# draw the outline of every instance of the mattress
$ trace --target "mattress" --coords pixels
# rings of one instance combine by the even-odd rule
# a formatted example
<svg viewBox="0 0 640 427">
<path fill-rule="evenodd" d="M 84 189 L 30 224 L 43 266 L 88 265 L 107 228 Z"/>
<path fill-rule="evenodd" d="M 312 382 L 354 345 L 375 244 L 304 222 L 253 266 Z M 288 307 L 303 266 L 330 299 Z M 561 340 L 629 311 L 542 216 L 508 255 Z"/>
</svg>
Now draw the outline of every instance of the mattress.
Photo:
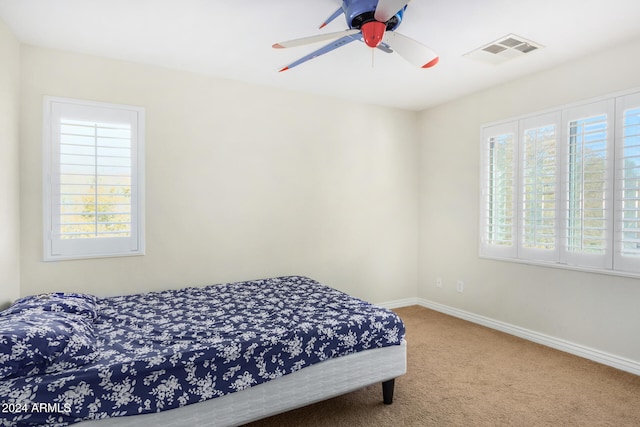
<svg viewBox="0 0 640 427">
<path fill-rule="evenodd" d="M 0 322 L 12 315 L 23 321 L 46 322 L 47 327 L 31 326 L 28 333 L 36 337 L 53 328 L 57 332 L 47 345 L 59 345 L 60 331 L 71 330 L 73 336 L 64 350 L 54 354 L 55 362 L 49 363 L 51 347 L 24 347 L 48 362 L 31 365 L 0 380 L 0 402 L 12 404 L 15 411 L 2 416 L 0 425 L 69 425 L 83 420 L 155 413 L 228 396 L 295 373 L 302 372 L 317 364 L 376 349 L 401 345 L 404 335 L 404 326 L 398 316 L 392 312 L 357 299 L 305 277 L 290 276 L 278 278 L 99 299 L 92 301 L 90 296 L 74 295 L 73 305 L 63 298 L 63 304 L 46 302 L 44 312 L 38 299 L 29 298 L 16 304 L 0 317 Z M 21 404 L 30 409 L 46 403 L 45 411 L 20 411 Z M 13 353 L 23 342 L 10 348 Z M 51 321 L 48 309 L 56 319 Z"/>
</svg>

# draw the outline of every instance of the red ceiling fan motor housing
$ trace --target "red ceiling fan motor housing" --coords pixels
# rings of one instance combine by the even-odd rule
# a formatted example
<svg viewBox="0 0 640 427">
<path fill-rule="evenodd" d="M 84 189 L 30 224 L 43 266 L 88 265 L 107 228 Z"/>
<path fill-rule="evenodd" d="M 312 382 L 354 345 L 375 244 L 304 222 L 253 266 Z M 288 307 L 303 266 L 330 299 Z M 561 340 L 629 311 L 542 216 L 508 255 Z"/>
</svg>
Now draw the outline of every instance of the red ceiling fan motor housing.
<svg viewBox="0 0 640 427">
<path fill-rule="evenodd" d="M 386 24 L 382 22 L 376 21 L 370 21 L 363 24 L 361 28 L 362 33 L 364 41 L 368 46 L 372 48 L 376 48 L 381 42 L 385 34 L 386 28 Z"/>
</svg>

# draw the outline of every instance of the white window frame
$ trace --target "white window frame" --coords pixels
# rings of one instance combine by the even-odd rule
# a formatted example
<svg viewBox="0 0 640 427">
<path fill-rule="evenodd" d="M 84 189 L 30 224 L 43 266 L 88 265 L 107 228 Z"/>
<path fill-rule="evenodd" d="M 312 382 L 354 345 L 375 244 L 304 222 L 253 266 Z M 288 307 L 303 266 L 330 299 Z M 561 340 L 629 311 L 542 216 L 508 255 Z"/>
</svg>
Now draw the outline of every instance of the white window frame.
<svg viewBox="0 0 640 427">
<path fill-rule="evenodd" d="M 144 153 L 145 131 L 145 111 L 142 107 L 57 97 L 45 96 L 43 104 L 43 227 L 44 261 L 51 261 L 93 258 L 145 255 L 144 223 Z M 61 121 L 68 119 L 107 123 L 125 123 L 131 125 L 130 178 L 130 208 L 131 221 L 129 237 L 118 237 L 75 238 L 71 239 L 61 238 L 61 199 L 60 183 L 61 171 L 60 138 Z"/>
<path fill-rule="evenodd" d="M 487 124 L 481 126 L 480 204 L 479 227 L 479 257 L 485 258 L 631 277 L 640 277 L 640 241 L 637 255 L 634 247 L 623 254 L 623 210 L 621 185 L 624 156 L 623 113 L 627 110 L 640 108 L 640 89 L 633 89 L 547 110 Z M 570 122 L 602 114 L 606 114 L 606 167 L 603 206 L 606 245 L 603 253 L 598 254 L 570 251 L 568 247 L 569 171 L 569 130 Z M 556 150 L 555 183 L 556 202 L 555 247 L 551 250 L 524 247 L 524 154 L 524 134 L 526 130 L 552 123 L 555 125 L 557 142 Z M 515 171 L 518 181 L 514 184 L 517 201 L 513 220 L 514 228 L 512 245 L 507 247 L 488 244 L 487 216 L 488 158 L 487 138 L 502 132 L 515 132 L 517 157 Z M 640 231 L 626 231 L 634 240 Z M 634 218 L 640 217 L 640 197 Z M 640 222 L 631 223 L 640 229 Z"/>
</svg>

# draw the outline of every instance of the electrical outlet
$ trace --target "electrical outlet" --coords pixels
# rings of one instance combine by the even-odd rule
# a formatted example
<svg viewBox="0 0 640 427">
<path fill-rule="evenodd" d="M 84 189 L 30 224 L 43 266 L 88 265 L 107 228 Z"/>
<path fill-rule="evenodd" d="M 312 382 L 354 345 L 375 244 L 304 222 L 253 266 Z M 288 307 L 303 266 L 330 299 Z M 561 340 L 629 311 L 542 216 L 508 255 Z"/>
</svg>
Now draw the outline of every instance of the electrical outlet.
<svg viewBox="0 0 640 427">
<path fill-rule="evenodd" d="M 458 280 L 457 283 L 457 291 L 461 293 L 465 292 L 464 291 L 464 282 L 462 280 Z"/>
<path fill-rule="evenodd" d="M 437 279 L 436 277 L 436 285 L 438 288 L 442 288 L 443 286 L 442 278 L 438 277 Z"/>
</svg>

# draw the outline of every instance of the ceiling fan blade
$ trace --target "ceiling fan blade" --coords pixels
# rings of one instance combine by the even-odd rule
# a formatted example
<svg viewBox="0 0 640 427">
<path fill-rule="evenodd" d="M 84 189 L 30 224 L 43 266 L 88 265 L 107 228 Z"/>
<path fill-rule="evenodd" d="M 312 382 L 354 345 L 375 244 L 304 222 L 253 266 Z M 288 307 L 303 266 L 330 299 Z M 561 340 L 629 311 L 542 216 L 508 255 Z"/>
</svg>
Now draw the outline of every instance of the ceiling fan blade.
<svg viewBox="0 0 640 427">
<path fill-rule="evenodd" d="M 379 0 L 374 14 L 374 18 L 378 21 L 383 22 L 387 21 L 402 9 L 408 4 L 410 0 Z"/>
<path fill-rule="evenodd" d="M 438 55 L 433 50 L 411 38 L 395 32 L 389 31 L 385 35 L 384 42 L 389 44 L 393 50 L 410 63 L 422 68 L 429 68 L 437 64 L 439 59 Z"/>
<path fill-rule="evenodd" d="M 353 29 L 342 31 L 323 34 L 314 36 L 291 40 L 273 44 L 272 47 L 275 48 L 287 48 L 300 46 L 314 43 L 322 41 L 331 40 L 345 37 L 360 33 L 361 30 Z"/>
<path fill-rule="evenodd" d="M 359 31 L 355 32 L 359 34 L 350 34 L 332 42 L 325 46 L 317 50 L 312 52 L 288 65 L 279 70 L 280 72 L 288 70 L 310 60 L 334 50 L 347 44 L 353 41 L 363 38 Z"/>
<path fill-rule="evenodd" d="M 339 16 L 344 13 L 342 6 L 341 7 L 337 9 L 334 13 L 323 22 L 319 28 L 323 28 L 324 27 Z"/>
<path fill-rule="evenodd" d="M 393 53 L 393 49 L 387 44 L 383 42 L 381 42 L 376 48 L 386 53 Z"/>
</svg>

